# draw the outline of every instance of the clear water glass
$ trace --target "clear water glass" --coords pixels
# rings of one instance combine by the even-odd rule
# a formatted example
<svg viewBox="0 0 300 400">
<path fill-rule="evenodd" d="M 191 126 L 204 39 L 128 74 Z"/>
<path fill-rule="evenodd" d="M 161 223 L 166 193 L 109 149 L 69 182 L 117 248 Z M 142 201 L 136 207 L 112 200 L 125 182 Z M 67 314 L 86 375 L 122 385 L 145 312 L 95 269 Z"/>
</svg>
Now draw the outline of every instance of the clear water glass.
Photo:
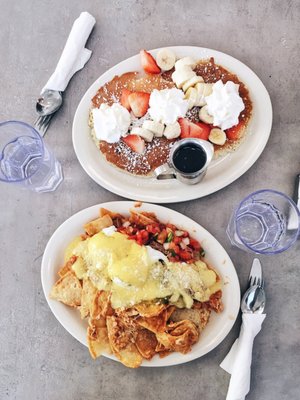
<svg viewBox="0 0 300 400">
<path fill-rule="evenodd" d="M 59 185 L 63 179 L 62 169 L 60 164 L 56 159 L 52 152 L 45 144 L 42 138 L 39 134 L 32 126 L 20 121 L 7 121 L 0 124 L 0 181 L 4 182 L 17 184 L 36 192 L 47 192 L 54 191 Z"/>
<path fill-rule="evenodd" d="M 266 189 L 255 192 L 244 198 L 234 211 L 230 219 L 226 232 L 232 244 L 246 251 L 261 254 L 274 254 L 282 252 L 286 250 L 295 243 L 299 235 L 300 223 L 300 215 L 296 204 L 287 196 L 283 193 L 273 190 Z"/>
</svg>

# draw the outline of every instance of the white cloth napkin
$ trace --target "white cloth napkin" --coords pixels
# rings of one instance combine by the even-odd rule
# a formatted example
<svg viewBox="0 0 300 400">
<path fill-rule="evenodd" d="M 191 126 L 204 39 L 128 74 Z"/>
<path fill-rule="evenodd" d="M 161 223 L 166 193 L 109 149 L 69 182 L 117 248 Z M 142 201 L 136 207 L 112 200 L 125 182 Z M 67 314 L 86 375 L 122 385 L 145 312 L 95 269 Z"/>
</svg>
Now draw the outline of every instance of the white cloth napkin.
<svg viewBox="0 0 300 400">
<path fill-rule="evenodd" d="M 249 391 L 250 389 L 251 364 L 252 360 L 252 352 L 254 337 L 260 332 L 262 324 L 265 318 L 266 314 L 252 314 L 244 313 L 242 316 L 242 324 L 239 338 L 234 343 L 228 354 L 220 365 L 224 370 L 231 374 L 230 382 L 226 400 L 243 400 Z"/>
<path fill-rule="evenodd" d="M 71 78 L 78 70 L 82 69 L 91 56 L 92 51 L 85 48 L 86 42 L 91 32 L 96 21 L 94 17 L 87 12 L 82 12 L 79 17 L 75 20 L 63 51 L 56 68 L 54 72 L 44 87 L 43 91 L 47 89 L 59 91 L 64 91 L 66 88 Z"/>
</svg>

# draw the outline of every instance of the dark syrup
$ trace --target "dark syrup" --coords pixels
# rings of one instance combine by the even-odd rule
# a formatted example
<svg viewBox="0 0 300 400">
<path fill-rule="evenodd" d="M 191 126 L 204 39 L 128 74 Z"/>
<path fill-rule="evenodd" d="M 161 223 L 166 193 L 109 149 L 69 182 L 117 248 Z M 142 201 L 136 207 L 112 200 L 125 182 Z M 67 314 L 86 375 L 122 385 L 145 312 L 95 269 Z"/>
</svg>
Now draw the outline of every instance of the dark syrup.
<svg viewBox="0 0 300 400">
<path fill-rule="evenodd" d="M 205 151 L 199 146 L 194 144 L 186 144 L 177 149 L 174 154 L 173 158 L 173 162 L 176 169 L 184 173 L 194 173 L 202 169 L 206 162 L 207 158 Z"/>
</svg>

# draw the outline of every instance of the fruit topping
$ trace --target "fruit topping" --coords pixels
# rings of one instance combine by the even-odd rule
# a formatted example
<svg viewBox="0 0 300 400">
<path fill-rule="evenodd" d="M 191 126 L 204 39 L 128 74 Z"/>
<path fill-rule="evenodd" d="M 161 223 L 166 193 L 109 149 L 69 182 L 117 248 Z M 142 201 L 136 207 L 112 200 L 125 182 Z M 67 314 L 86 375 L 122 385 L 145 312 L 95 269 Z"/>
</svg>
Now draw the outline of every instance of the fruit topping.
<svg viewBox="0 0 300 400">
<path fill-rule="evenodd" d="M 238 124 L 226 130 L 226 135 L 229 140 L 237 140 L 240 138 L 241 134 L 242 131 L 245 125 L 243 121 L 242 121 Z"/>
<path fill-rule="evenodd" d="M 141 65 L 145 72 L 152 74 L 159 74 L 161 71 L 155 60 L 151 54 L 145 50 L 141 50 L 140 52 L 141 60 Z"/>
<path fill-rule="evenodd" d="M 175 123 L 167 125 L 164 131 L 164 135 L 167 139 L 171 140 L 176 138 L 180 136 L 181 132 L 181 128 L 179 123 L 177 122 L 175 122 Z"/>
<path fill-rule="evenodd" d="M 149 103 L 150 95 L 149 93 L 141 92 L 134 92 L 128 95 L 128 101 L 130 106 L 133 113 L 136 117 L 141 117 L 145 115 L 146 114 L 149 107 Z"/>
<path fill-rule="evenodd" d="M 131 150 L 137 153 L 142 154 L 144 151 L 145 147 L 145 143 L 144 141 L 140 136 L 136 135 L 129 135 L 121 139 L 129 146 Z"/>
<path fill-rule="evenodd" d="M 199 112 L 199 119 L 204 122 L 208 124 L 212 124 L 214 123 L 214 119 L 213 116 L 210 115 L 207 110 L 207 106 L 205 106 L 201 108 Z"/>
<path fill-rule="evenodd" d="M 156 58 L 156 62 L 157 64 L 162 70 L 167 71 L 171 70 L 174 66 L 175 65 L 176 57 L 174 53 L 171 50 L 167 49 L 162 49 L 158 51 Z"/>
<path fill-rule="evenodd" d="M 151 131 L 157 137 L 161 137 L 163 136 L 164 128 L 165 128 L 163 123 L 162 125 L 162 123 L 150 120 L 145 120 L 142 127 L 147 130 Z"/>
<path fill-rule="evenodd" d="M 153 140 L 154 133 L 149 130 L 145 129 L 142 127 L 135 127 L 131 130 L 131 134 L 133 135 L 137 135 L 143 138 L 145 141 L 150 142 Z"/>
<path fill-rule="evenodd" d="M 211 129 L 209 125 L 202 123 L 194 123 L 190 121 L 185 118 L 180 118 L 178 121 L 180 125 L 181 130 L 181 134 L 180 135 L 181 139 L 186 138 L 196 138 L 206 140 L 208 140 L 209 134 Z"/>
<path fill-rule="evenodd" d="M 194 69 L 195 68 L 197 63 L 196 62 L 192 57 L 184 57 L 175 62 L 175 68 L 176 70 L 180 70 L 181 68 L 188 67 L 192 69 Z"/>
<path fill-rule="evenodd" d="M 178 70 L 175 70 L 172 75 L 172 79 L 178 88 L 181 89 L 185 83 L 196 76 L 196 73 L 188 66 L 184 66 Z"/>
<path fill-rule="evenodd" d="M 211 142 L 218 145 L 224 145 L 226 141 L 226 135 L 224 131 L 218 128 L 211 129 L 208 139 Z"/>
<path fill-rule="evenodd" d="M 204 81 L 202 77 L 197 75 L 188 80 L 183 86 L 182 89 L 185 92 L 191 87 L 195 86 L 198 83 L 203 83 Z"/>
<path fill-rule="evenodd" d="M 131 110 L 130 103 L 129 105 L 128 96 L 133 92 L 125 88 L 122 91 L 120 102 L 122 106 L 126 108 L 129 112 Z"/>
</svg>

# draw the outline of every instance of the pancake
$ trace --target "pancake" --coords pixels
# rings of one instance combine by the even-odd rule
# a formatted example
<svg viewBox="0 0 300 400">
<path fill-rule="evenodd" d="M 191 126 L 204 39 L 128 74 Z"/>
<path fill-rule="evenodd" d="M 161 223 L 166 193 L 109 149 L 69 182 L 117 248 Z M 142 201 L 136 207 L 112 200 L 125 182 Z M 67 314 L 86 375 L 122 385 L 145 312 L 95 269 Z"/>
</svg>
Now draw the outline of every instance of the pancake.
<svg viewBox="0 0 300 400">
<path fill-rule="evenodd" d="M 116 143 L 108 143 L 104 141 L 100 141 L 96 138 L 92 128 L 92 135 L 95 142 L 100 151 L 109 163 L 126 172 L 135 175 L 147 177 L 152 175 L 153 170 L 168 161 L 170 151 L 174 143 L 181 138 L 173 140 L 169 140 L 164 137 L 156 137 L 149 143 L 145 142 L 145 151 L 141 154 L 134 152 L 121 140 Z M 227 140 L 223 146 L 214 145 L 215 152 L 214 157 L 216 158 L 222 156 L 227 153 L 236 150 L 243 140 L 246 135 L 252 111 L 252 104 L 248 90 L 244 83 L 240 81 L 238 77 L 223 67 L 215 63 L 213 58 L 206 60 L 202 60 L 198 62 L 194 70 L 198 76 L 202 76 L 205 83 L 214 83 L 221 79 L 223 83 L 231 81 L 239 85 L 239 94 L 243 101 L 245 106 L 239 117 L 239 123 L 236 127 L 225 130 L 227 136 Z M 96 94 L 92 99 L 92 108 L 99 108 L 102 103 L 110 105 L 116 102 L 120 102 L 122 91 L 125 88 L 132 91 L 140 91 L 150 93 L 155 89 L 159 90 L 168 89 L 176 87 L 171 78 L 174 68 L 170 71 L 159 74 L 141 74 L 137 72 L 129 72 L 119 76 L 115 76 L 111 81 L 100 87 Z M 199 122 L 199 107 L 194 107 L 186 113 L 186 118 L 193 122 Z M 141 126 L 144 120 L 149 118 L 148 113 L 144 117 L 133 119 L 129 130 L 134 126 Z M 93 123 L 90 119 L 90 126 L 93 127 Z"/>
</svg>

